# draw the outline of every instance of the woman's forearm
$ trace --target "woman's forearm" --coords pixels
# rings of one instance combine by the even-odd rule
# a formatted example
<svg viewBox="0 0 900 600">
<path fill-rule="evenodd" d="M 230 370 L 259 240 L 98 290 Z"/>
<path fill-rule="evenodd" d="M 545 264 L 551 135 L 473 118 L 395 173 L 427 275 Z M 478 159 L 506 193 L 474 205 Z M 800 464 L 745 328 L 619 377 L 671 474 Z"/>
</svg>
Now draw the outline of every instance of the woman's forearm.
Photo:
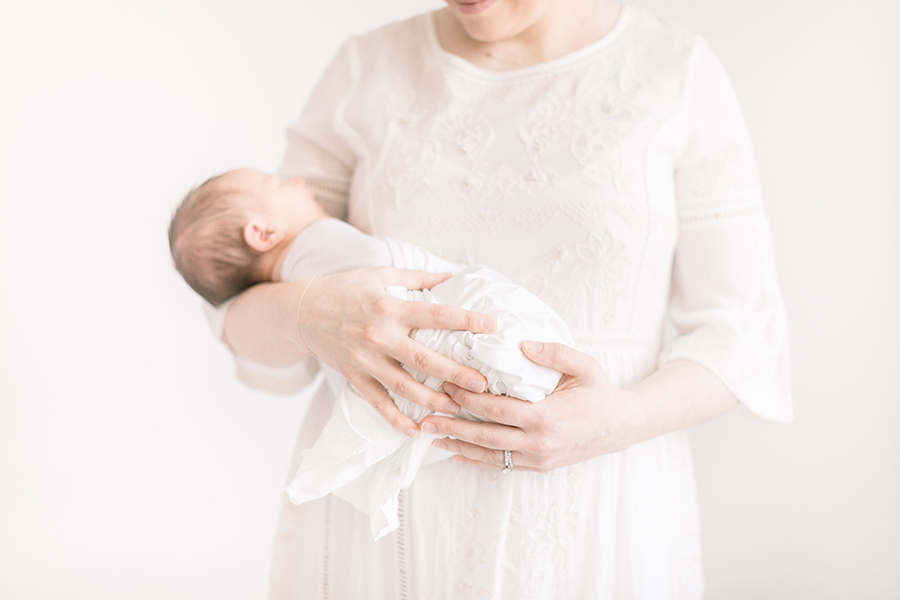
<svg viewBox="0 0 900 600">
<path fill-rule="evenodd" d="M 653 438 L 663 434 L 696 425 L 720 415 L 738 405 L 738 401 L 728 388 L 711 372 L 699 364 L 686 360 L 672 360 L 630 389 L 637 393 L 641 401 L 637 442 Z"/>
<path fill-rule="evenodd" d="M 532 347 L 530 342 L 523 346 L 523 353 L 534 362 L 561 372 L 564 376 L 555 392 L 537 404 L 489 394 L 473 394 L 451 386 L 445 387 L 456 403 L 473 413 L 497 422 L 485 423 L 432 415 L 422 421 L 422 430 L 449 437 L 439 441 L 439 447 L 458 453 L 463 462 L 487 468 L 497 468 L 505 464 L 504 450 L 512 450 L 515 467 L 529 470 L 546 471 L 587 460 L 605 454 L 622 451 L 640 442 L 708 420 L 736 406 L 737 400 L 719 379 L 704 367 L 685 360 L 673 360 L 628 391 L 613 385 L 595 358 L 560 344 L 537 344 Z"/>
<path fill-rule="evenodd" d="M 449 306 L 396 299 L 385 291 L 393 285 L 412 290 L 428 289 L 444 281 L 450 275 L 381 267 L 376 267 L 290 282 L 260 284 L 240 295 L 227 310 L 223 339 L 237 355 L 274 367 L 293 365 L 315 354 L 321 362 L 342 374 L 396 429 L 414 437 L 418 432 L 418 424 L 398 410 L 387 391 L 433 410 L 446 410 L 448 397 L 416 381 L 400 365 L 409 365 L 426 374 L 477 392 L 485 390 L 486 381 L 479 372 L 438 354 L 410 338 L 413 329 L 449 329 L 488 334 L 496 328 L 494 320 L 483 315 Z"/>
<path fill-rule="evenodd" d="M 301 340 L 298 328 L 297 308 L 302 293 L 310 279 L 288 282 L 259 284 L 241 294 L 228 309 L 226 315 L 223 340 L 237 355 L 243 356 L 265 365 L 279 367 L 295 364 L 309 357 L 310 353 Z"/>
</svg>

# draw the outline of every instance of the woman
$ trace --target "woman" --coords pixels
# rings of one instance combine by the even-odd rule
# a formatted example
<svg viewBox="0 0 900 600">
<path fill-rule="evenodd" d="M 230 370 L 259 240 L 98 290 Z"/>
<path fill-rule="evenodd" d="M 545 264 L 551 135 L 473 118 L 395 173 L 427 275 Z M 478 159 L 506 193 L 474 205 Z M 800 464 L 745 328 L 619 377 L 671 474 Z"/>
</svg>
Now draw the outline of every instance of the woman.
<svg viewBox="0 0 900 600">
<path fill-rule="evenodd" d="M 385 286 L 430 287 L 440 276 L 387 269 L 365 270 L 300 282 L 257 286 L 228 306 L 223 333 L 248 378 L 258 383 L 277 366 L 301 382 L 319 359 L 341 371 L 392 425 L 414 437 L 421 427 L 450 437 L 441 444 L 459 457 L 427 466 L 403 496 L 401 529 L 378 543 L 370 541 L 366 517 L 334 497 L 284 510 L 273 572 L 274 598 L 700 598 L 702 591 L 699 526 L 686 428 L 741 404 L 765 419 L 790 420 L 786 330 L 748 138 L 734 95 L 720 66 L 701 39 L 638 10 L 601 0 L 448 0 L 448 7 L 347 41 L 290 133 L 282 174 L 307 178 L 324 204 L 367 232 L 408 240 L 449 259 L 490 265 L 537 294 L 566 318 L 580 349 L 529 342 L 526 356 L 567 374 L 557 391 L 537 405 L 486 395 L 480 375 L 419 348 L 407 335 L 414 328 L 492 329 L 478 314 L 395 301 L 384 293 Z M 454 413 L 460 405 L 497 423 L 430 417 L 418 425 L 396 411 L 384 388 L 432 409 Z M 312 444 L 331 407 L 320 393 L 304 423 L 297 450 Z M 446 396 L 414 383 L 399 362 L 449 381 Z M 500 476 L 507 456 L 514 472 Z"/>
</svg>

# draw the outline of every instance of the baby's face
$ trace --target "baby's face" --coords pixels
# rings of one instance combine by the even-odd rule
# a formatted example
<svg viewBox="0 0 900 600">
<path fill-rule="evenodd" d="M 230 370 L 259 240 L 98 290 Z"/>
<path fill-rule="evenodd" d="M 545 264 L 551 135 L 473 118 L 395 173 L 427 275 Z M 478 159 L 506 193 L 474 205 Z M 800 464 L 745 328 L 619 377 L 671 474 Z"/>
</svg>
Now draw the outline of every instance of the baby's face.
<svg viewBox="0 0 900 600">
<path fill-rule="evenodd" d="M 313 194 L 302 178 L 285 179 L 250 168 L 243 168 L 227 172 L 210 183 L 223 191 L 230 191 L 246 194 L 260 203 L 260 209 L 267 214 L 288 220 L 299 218 L 307 218 L 311 210 L 320 210 Z"/>
</svg>

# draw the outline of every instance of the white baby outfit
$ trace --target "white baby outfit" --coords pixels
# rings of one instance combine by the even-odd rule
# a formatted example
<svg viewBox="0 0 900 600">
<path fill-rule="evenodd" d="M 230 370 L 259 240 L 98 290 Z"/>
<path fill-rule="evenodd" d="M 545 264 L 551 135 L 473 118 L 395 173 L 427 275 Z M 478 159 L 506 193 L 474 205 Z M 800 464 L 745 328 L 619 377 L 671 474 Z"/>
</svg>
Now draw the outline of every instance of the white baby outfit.
<svg viewBox="0 0 900 600">
<path fill-rule="evenodd" d="M 405 240 L 453 262 L 488 265 L 535 294 L 564 317 L 580 349 L 596 358 L 616 386 L 628 389 L 674 358 L 694 361 L 716 375 L 752 414 L 779 422 L 791 419 L 786 325 L 750 142 L 735 95 L 719 62 L 702 39 L 637 9 L 625 6 L 614 28 L 599 41 L 559 59 L 507 72 L 488 72 L 440 49 L 430 13 L 348 40 L 328 68 L 297 123 L 290 127 L 282 175 L 306 177 L 324 203 L 345 209 L 349 222 L 367 233 Z M 275 545 L 272 579 L 272 598 L 463 599 L 548 599 L 680 600 L 701 598 L 703 583 L 697 503 L 687 431 L 679 431 L 546 474 L 514 470 L 510 475 L 444 460 L 423 466 L 410 486 L 399 495 L 399 528 L 374 543 L 367 516 L 333 495 L 297 506 L 285 503 Z M 326 391 L 318 392 L 299 435 L 292 474 L 333 413 Z M 244 371 L 244 378 L 263 385 L 262 376 Z M 309 370 L 297 368 L 296 385 Z"/>
<path fill-rule="evenodd" d="M 311 225 L 296 238 L 281 267 L 283 281 L 299 280 L 369 266 L 383 266 L 454 273 L 451 278 L 429 290 L 413 291 L 396 286 L 387 290 L 400 299 L 437 303 L 460 307 L 494 317 L 498 324 L 495 334 L 479 334 L 449 330 L 417 330 L 413 339 L 442 355 L 481 372 L 486 378 L 488 392 L 538 402 L 554 390 L 560 378 L 560 373 L 529 361 L 518 348 L 526 338 L 575 345 L 564 321 L 537 298 L 498 273 L 482 267 L 461 268 L 404 242 L 370 237 L 342 221 L 327 218 Z M 369 515 L 373 537 L 377 540 L 398 528 L 398 493 L 410 485 L 421 465 L 453 456 L 430 445 L 439 436 L 422 432 L 414 439 L 396 430 L 333 369 L 323 366 L 334 403 L 333 413 L 313 447 L 304 451 L 299 469 L 286 489 L 292 502 L 299 504 L 333 493 Z M 403 412 L 417 422 L 433 412 L 392 394 L 394 401 Z M 443 382 L 405 366 L 417 381 L 438 390 Z M 460 417 L 480 420 L 477 416 L 461 411 Z"/>
</svg>

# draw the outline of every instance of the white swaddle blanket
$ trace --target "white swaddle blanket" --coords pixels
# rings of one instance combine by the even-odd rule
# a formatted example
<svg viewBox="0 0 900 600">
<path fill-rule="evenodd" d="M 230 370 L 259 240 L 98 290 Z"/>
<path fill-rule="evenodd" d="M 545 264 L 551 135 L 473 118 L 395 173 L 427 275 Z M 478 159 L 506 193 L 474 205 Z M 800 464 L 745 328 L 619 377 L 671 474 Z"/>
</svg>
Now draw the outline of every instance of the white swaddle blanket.
<svg viewBox="0 0 900 600">
<path fill-rule="evenodd" d="M 463 270 L 410 244 L 368 236 L 340 221 L 321 221 L 299 236 L 282 269 L 285 281 L 345 270 L 328 268 L 325 263 L 335 247 L 354 254 L 354 268 L 389 264 L 395 267 L 454 273 L 453 277 L 429 290 L 411 291 L 401 287 L 388 287 L 388 292 L 401 299 L 447 304 L 492 316 L 499 323 L 495 333 L 485 334 L 445 330 L 418 330 L 413 338 L 434 351 L 481 372 L 487 379 L 489 392 L 537 402 L 554 390 L 560 378 L 560 373 L 529 361 L 518 348 L 526 338 L 575 346 L 573 338 L 563 320 L 541 300 L 491 269 L 475 266 Z M 369 515 L 372 534 L 376 540 L 398 528 L 398 492 L 410 485 L 421 466 L 453 456 L 430 445 L 439 436 L 422 432 L 414 439 L 394 429 L 340 374 L 324 365 L 327 383 L 335 398 L 333 413 L 313 447 L 304 451 L 298 472 L 286 489 L 292 502 L 299 504 L 333 493 Z M 433 412 L 392 394 L 394 401 L 403 412 L 417 422 Z M 443 381 L 404 366 L 407 371 L 419 382 L 439 391 Z M 482 420 L 463 409 L 455 417 Z M 372 264 L 358 264 L 361 259 Z"/>
</svg>

